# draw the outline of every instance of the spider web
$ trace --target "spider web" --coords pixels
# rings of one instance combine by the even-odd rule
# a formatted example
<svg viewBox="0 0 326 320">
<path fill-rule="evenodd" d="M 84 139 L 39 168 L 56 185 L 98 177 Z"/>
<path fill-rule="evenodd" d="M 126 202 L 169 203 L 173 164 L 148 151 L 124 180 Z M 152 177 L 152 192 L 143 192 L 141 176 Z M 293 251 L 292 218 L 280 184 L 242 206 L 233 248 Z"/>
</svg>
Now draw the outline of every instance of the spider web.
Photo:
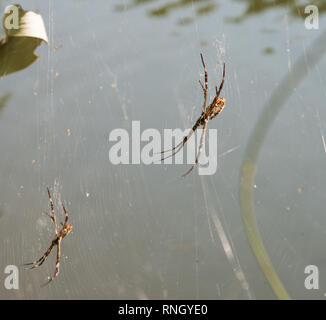
<svg viewBox="0 0 326 320">
<path fill-rule="evenodd" d="M 13 292 L 1 287 L 0 298 L 11 299 L 188 299 L 275 299 L 274 295 L 261 270 L 250 247 L 242 218 L 239 197 L 240 170 L 245 148 L 261 111 L 274 90 L 322 31 L 305 31 L 302 16 L 295 16 L 293 12 L 302 12 L 301 4 L 269 4 L 260 11 L 250 11 L 249 1 L 98 1 L 72 1 L 63 3 L 51 1 L 21 2 L 23 9 L 39 9 L 45 21 L 50 45 L 38 48 L 40 59 L 27 70 L 0 79 L 0 144 L 1 148 L 0 173 L 2 178 L 0 197 L 0 270 L 11 264 L 17 265 L 33 260 L 41 255 L 53 238 L 53 224 L 42 212 L 48 209 L 46 186 L 51 188 L 59 223 L 64 218 L 59 205 L 64 202 L 74 229 L 63 241 L 60 276 L 46 288 L 39 287 L 54 270 L 56 255 L 51 254 L 42 267 L 35 270 L 20 270 L 20 290 Z M 306 291 L 304 287 L 304 267 L 310 264 L 318 265 L 321 274 L 326 273 L 323 244 L 325 234 L 323 208 L 325 180 L 323 167 L 325 162 L 325 111 L 322 107 L 326 92 L 324 69 L 325 60 L 321 60 L 312 69 L 306 61 L 307 75 L 293 92 L 275 121 L 264 143 L 258 163 L 254 188 L 255 214 L 262 239 L 276 272 L 293 298 L 323 298 L 326 284 L 321 276 L 319 292 Z M 190 128 L 200 115 L 203 96 L 198 80 L 204 78 L 199 53 L 205 56 L 209 85 L 208 104 L 213 99 L 216 85 L 220 84 L 222 63 L 226 62 L 226 77 L 221 96 L 226 98 L 226 107 L 218 117 L 208 123 L 207 140 L 210 127 L 218 130 L 217 172 L 211 176 L 199 176 L 197 168 L 182 182 L 178 179 L 190 165 L 112 165 L 109 160 L 109 133 L 117 127 L 131 132 L 131 121 L 140 120 L 141 130 L 154 128 L 163 133 L 164 128 Z M 0 1 L 2 11 L 9 1 Z M 320 14 L 320 28 L 325 20 Z"/>
</svg>

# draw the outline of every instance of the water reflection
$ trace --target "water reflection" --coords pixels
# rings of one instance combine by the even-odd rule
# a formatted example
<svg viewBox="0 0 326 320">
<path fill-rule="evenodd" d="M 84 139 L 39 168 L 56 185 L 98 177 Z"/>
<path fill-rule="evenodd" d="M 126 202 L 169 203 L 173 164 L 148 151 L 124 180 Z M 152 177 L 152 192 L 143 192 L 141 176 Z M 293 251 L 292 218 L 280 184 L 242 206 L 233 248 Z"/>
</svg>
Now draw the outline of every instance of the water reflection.
<svg viewBox="0 0 326 320">
<path fill-rule="evenodd" d="M 295 89 L 299 84 L 307 75 L 307 66 L 311 69 L 322 59 L 326 48 L 326 32 L 323 32 L 313 44 L 309 51 L 305 52 L 296 62 L 293 67 L 282 80 L 280 84 L 274 91 L 267 102 L 257 122 L 247 145 L 242 164 L 242 175 L 240 181 L 240 204 L 248 238 L 253 251 L 266 277 L 276 296 L 280 299 L 288 299 L 290 298 L 287 292 L 273 267 L 273 266 L 262 242 L 254 213 L 255 203 L 253 199 L 254 197 L 253 187 L 257 170 L 257 164 L 261 150 L 268 132 L 279 113 Z M 298 188 L 298 193 L 302 192 L 301 188 Z"/>
<path fill-rule="evenodd" d="M 2 96 L 0 96 L 0 116 L 9 99 L 11 98 L 12 94 L 9 92 L 7 93 Z"/>
<path fill-rule="evenodd" d="M 177 0 L 179 1 L 170 2 L 155 9 L 150 10 L 148 13 L 151 16 L 163 16 L 169 14 L 172 10 L 181 8 L 189 6 L 194 4 L 195 5 L 200 5 L 201 3 L 205 3 L 204 6 L 199 6 L 201 7 L 196 8 L 196 14 L 199 15 L 205 14 L 212 11 L 215 7 L 214 5 L 214 1 L 210 0 L 194 0 L 196 1 L 188 0 Z"/>
<path fill-rule="evenodd" d="M 286 8 L 293 17 L 303 17 L 307 14 L 304 13 L 305 8 L 308 4 L 298 0 L 277 0 L 273 1 L 267 0 L 233 0 L 242 3 L 246 5 L 244 12 L 240 16 L 234 17 L 230 17 L 226 19 L 228 22 L 239 23 L 252 15 L 254 15 L 265 12 L 267 10 L 282 7 Z M 164 4 L 160 4 L 158 7 L 147 10 L 147 15 L 151 17 L 162 17 L 166 16 L 174 10 L 194 6 L 194 11 L 196 16 L 201 16 L 214 12 L 218 6 L 218 2 L 214 0 L 174 0 L 176 1 L 171 1 Z M 130 0 L 130 2 L 126 4 L 120 4 L 115 6 L 116 11 L 121 12 L 143 5 L 149 4 L 158 1 L 156 0 Z M 321 0 L 316 0 L 309 3 L 311 5 L 316 5 L 321 13 L 326 12 L 326 2 Z M 193 22 L 194 18 L 187 18 L 178 19 L 178 25 L 186 25 Z M 190 16 L 194 16 L 192 12 Z"/>
<path fill-rule="evenodd" d="M 175 1 L 171 1 L 164 4 L 161 4 L 157 7 L 151 9 L 147 11 L 148 16 L 153 17 L 161 17 L 166 16 L 174 10 L 194 6 L 194 11 L 196 16 L 200 16 L 205 15 L 212 12 L 216 9 L 217 5 L 216 1 L 212 0 L 177 0 Z M 137 5 L 142 5 L 154 2 L 156 0 L 133 0 L 128 4 L 120 5 L 116 5 L 115 8 L 116 11 L 124 11 L 139 6 Z M 183 25 L 193 22 L 193 18 L 186 17 L 188 18 L 179 19 L 178 24 Z"/>
<path fill-rule="evenodd" d="M 263 55 L 271 55 L 275 53 L 275 49 L 271 47 L 265 47 L 263 51 Z"/>
<path fill-rule="evenodd" d="M 305 8 L 308 4 L 311 5 L 315 5 L 318 7 L 320 14 L 326 10 L 326 2 L 321 0 L 311 1 L 307 3 L 302 4 L 302 1 L 294 0 L 277 0 L 273 1 L 267 0 L 236 0 L 239 2 L 246 2 L 246 8 L 243 14 L 237 17 L 227 19 L 229 22 L 233 22 L 237 23 L 241 22 L 245 19 L 252 15 L 254 15 L 265 12 L 266 10 L 273 9 L 280 7 L 287 8 L 290 14 L 294 17 L 303 17 L 307 15 L 304 12 Z"/>
</svg>

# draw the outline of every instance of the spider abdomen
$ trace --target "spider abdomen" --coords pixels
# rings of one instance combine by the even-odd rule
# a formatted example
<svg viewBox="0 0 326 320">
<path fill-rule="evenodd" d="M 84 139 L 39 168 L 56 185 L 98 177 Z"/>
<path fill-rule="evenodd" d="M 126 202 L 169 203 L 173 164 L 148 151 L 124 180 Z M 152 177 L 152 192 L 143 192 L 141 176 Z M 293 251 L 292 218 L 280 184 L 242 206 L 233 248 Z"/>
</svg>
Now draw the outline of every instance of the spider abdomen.
<svg viewBox="0 0 326 320">
<path fill-rule="evenodd" d="M 224 107 L 226 102 L 225 98 L 218 98 L 215 102 L 215 99 L 212 104 L 208 107 L 206 113 L 208 120 L 210 120 L 214 118 L 222 111 Z"/>
</svg>

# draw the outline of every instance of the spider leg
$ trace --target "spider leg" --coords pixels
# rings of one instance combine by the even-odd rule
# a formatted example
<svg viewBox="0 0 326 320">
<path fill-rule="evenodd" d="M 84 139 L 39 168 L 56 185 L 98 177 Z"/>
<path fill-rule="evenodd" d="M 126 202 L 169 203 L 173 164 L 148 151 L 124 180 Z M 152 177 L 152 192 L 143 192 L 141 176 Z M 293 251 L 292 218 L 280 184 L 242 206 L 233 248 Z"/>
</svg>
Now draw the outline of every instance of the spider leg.
<svg viewBox="0 0 326 320">
<path fill-rule="evenodd" d="M 188 134 L 189 135 L 185 137 L 182 142 L 181 142 L 176 146 L 173 148 L 169 150 L 161 152 L 164 153 L 169 151 L 173 151 L 171 155 L 164 157 L 162 157 L 160 161 L 162 161 L 173 156 L 179 152 L 183 147 L 184 145 L 190 137 L 192 135 L 193 131 L 192 131 Z M 175 150 L 177 151 L 174 151 Z"/>
<path fill-rule="evenodd" d="M 68 214 L 63 203 L 62 202 L 62 207 L 65 215 L 65 219 L 64 224 L 60 223 L 63 225 L 66 225 L 68 221 Z"/>
<path fill-rule="evenodd" d="M 221 84 L 220 85 L 219 89 L 218 91 L 216 86 L 216 97 L 218 98 L 222 89 L 224 84 L 225 74 L 225 62 L 224 64 L 223 71 L 223 75 Z"/>
<path fill-rule="evenodd" d="M 51 277 L 49 277 L 48 281 L 42 285 L 40 286 L 43 287 L 47 285 L 53 280 L 57 277 L 60 271 L 60 265 L 61 247 L 61 242 L 62 238 L 58 239 L 57 248 L 57 255 L 55 271 L 53 276 Z"/>
<path fill-rule="evenodd" d="M 175 149 L 179 149 L 179 147 L 183 147 L 184 145 L 191 136 L 194 131 L 195 133 L 195 131 L 200 124 L 199 120 L 201 119 L 199 118 L 188 135 L 189 136 L 184 137 L 183 141 L 182 141 L 177 145 L 171 149 L 162 151 L 159 153 L 162 154 L 168 152 L 174 151 Z M 169 156 L 165 158 L 162 158 L 161 161 L 162 161 L 167 158 L 171 157 L 172 155 Z M 177 150 L 173 155 L 177 153 L 180 150 Z"/>
<path fill-rule="evenodd" d="M 201 137 L 200 144 L 198 152 L 195 163 L 192 166 L 183 176 L 182 174 L 182 178 L 186 177 L 198 164 L 200 155 L 201 155 L 202 149 L 204 144 L 205 138 L 207 127 L 207 119 L 204 123 L 203 128 L 203 132 Z"/>
<path fill-rule="evenodd" d="M 24 264 L 24 266 L 33 265 L 33 266 L 29 268 L 31 269 L 41 266 L 44 262 L 48 256 L 51 252 L 53 248 L 55 245 L 55 244 L 53 241 L 51 245 L 41 258 L 31 263 L 28 263 Z"/>
<path fill-rule="evenodd" d="M 202 108 L 202 115 L 205 111 L 205 109 L 207 101 L 208 87 L 208 79 L 206 66 L 203 57 L 203 56 L 200 52 L 201 60 L 203 65 L 205 76 L 205 87 L 202 83 L 200 79 L 199 82 L 203 90 L 204 94 L 204 102 Z M 171 155 L 161 159 L 161 161 L 170 157 L 171 157 L 180 151 L 184 145 L 191 136 L 194 131 L 196 130 L 199 125 L 198 123 L 197 125 L 198 119 L 195 125 L 192 129 L 192 131 L 188 136 L 183 139 L 183 141 L 173 148 L 169 150 L 162 151 L 161 154 L 165 153 L 166 152 L 174 151 L 176 149 L 178 150 L 174 152 Z"/>
<path fill-rule="evenodd" d="M 202 108 L 202 112 L 205 112 L 206 103 L 207 103 L 208 86 L 208 79 L 206 66 L 203 58 L 202 54 L 200 54 L 204 70 L 205 76 L 205 87 L 202 83 L 200 79 L 199 81 L 204 93 L 204 102 Z"/>
<path fill-rule="evenodd" d="M 168 152 L 174 151 L 176 149 L 180 146 L 182 145 L 183 141 L 180 142 L 180 143 L 171 149 L 162 151 L 158 153 L 155 154 L 162 154 Z"/>
<path fill-rule="evenodd" d="M 160 162 L 161 161 L 165 161 L 164 160 L 169 158 L 173 156 L 179 152 L 182 148 L 184 145 L 182 141 L 178 146 L 179 146 L 177 150 L 173 152 L 172 153 L 171 155 L 161 158 Z M 175 150 L 176 147 L 170 150 L 168 151 L 172 151 Z"/>
<path fill-rule="evenodd" d="M 183 141 L 178 144 L 178 145 L 173 148 L 172 149 L 161 152 L 161 153 L 170 152 L 168 151 L 173 151 L 171 155 L 161 158 L 161 162 L 162 161 L 173 156 L 181 150 L 192 135 L 197 129 L 200 124 L 201 116 L 196 122 L 195 124 L 189 133 L 186 137 L 184 137 Z M 178 149 L 175 151 L 173 150 Z"/>
<path fill-rule="evenodd" d="M 44 214 L 51 218 L 52 221 L 52 216 L 47 212 L 44 211 L 43 214 Z"/>
<path fill-rule="evenodd" d="M 50 216 L 54 224 L 54 227 L 56 235 L 58 235 L 58 231 L 56 221 L 56 217 L 54 209 L 53 201 L 48 187 L 47 188 L 48 195 L 49 197 L 50 205 L 52 216 Z"/>
</svg>

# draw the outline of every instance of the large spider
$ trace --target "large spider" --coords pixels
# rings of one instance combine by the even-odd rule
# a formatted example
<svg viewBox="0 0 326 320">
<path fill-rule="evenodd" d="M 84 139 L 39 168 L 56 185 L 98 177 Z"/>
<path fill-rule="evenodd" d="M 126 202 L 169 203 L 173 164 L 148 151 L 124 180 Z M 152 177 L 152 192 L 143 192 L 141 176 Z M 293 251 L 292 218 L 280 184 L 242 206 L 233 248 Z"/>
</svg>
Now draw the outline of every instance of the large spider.
<svg viewBox="0 0 326 320">
<path fill-rule="evenodd" d="M 221 83 L 219 89 L 216 87 L 216 95 L 211 104 L 205 109 L 207 101 L 208 88 L 207 73 L 206 66 L 202 54 L 200 54 L 205 74 L 205 87 L 202 83 L 200 79 L 199 82 L 203 90 L 204 96 L 204 103 L 203 103 L 201 116 L 200 116 L 193 127 L 188 136 L 184 137 L 183 141 L 170 150 L 162 151 L 161 153 L 173 151 L 171 155 L 162 158 L 161 161 L 165 159 L 173 156 L 181 150 L 192 135 L 196 131 L 198 127 L 203 126 L 203 132 L 201 137 L 200 144 L 195 163 L 192 166 L 182 177 L 183 178 L 189 174 L 198 164 L 200 155 L 203 147 L 206 133 L 208 120 L 215 118 L 223 109 L 226 102 L 226 98 L 219 98 L 219 96 L 224 84 L 225 74 L 225 62 L 223 68 L 223 75 Z"/>
<path fill-rule="evenodd" d="M 32 269 L 41 266 L 49 255 L 54 247 L 57 246 L 57 255 L 55 271 L 53 276 L 48 278 L 48 280 L 43 286 L 48 284 L 50 282 L 56 277 L 58 276 L 59 272 L 60 263 L 61 249 L 61 242 L 64 237 L 71 231 L 73 227 L 67 223 L 68 221 L 68 214 L 63 204 L 62 205 L 63 210 L 65 215 L 65 219 L 64 223 L 61 223 L 62 227 L 58 233 L 58 229 L 56 221 L 56 217 L 53 203 L 51 195 L 49 189 L 47 188 L 49 199 L 51 211 L 51 215 L 46 212 L 46 214 L 50 217 L 53 222 L 56 235 L 48 249 L 41 258 L 31 263 L 23 264 L 26 265 L 34 265 L 29 269 Z"/>
</svg>

